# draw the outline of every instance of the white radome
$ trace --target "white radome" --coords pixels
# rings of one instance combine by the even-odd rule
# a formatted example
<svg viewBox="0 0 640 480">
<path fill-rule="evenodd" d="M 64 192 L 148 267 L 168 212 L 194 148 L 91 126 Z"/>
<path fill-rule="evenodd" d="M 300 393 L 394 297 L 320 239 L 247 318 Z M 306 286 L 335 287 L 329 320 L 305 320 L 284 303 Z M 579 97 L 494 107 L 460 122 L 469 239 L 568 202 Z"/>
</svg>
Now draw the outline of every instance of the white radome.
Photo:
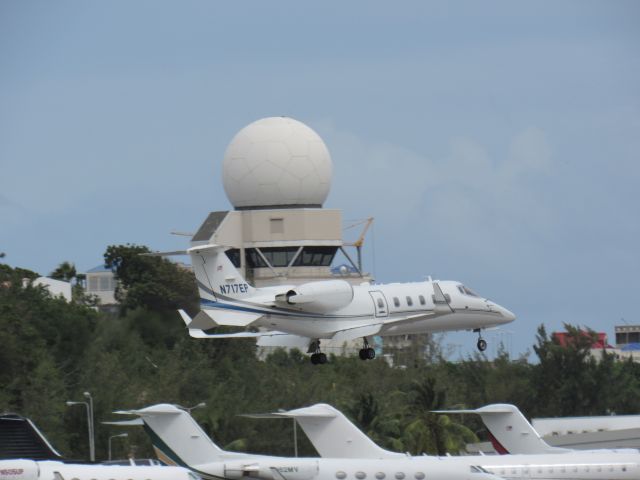
<svg viewBox="0 0 640 480">
<path fill-rule="evenodd" d="M 254 122 L 245 127 L 236 134 L 227 148 L 223 159 L 223 185 L 228 198 L 235 208 L 282 206 L 322 206 L 329 192 L 332 174 L 332 163 L 328 149 L 319 135 L 308 126 L 294 119 L 286 117 L 269 117 Z"/>
</svg>

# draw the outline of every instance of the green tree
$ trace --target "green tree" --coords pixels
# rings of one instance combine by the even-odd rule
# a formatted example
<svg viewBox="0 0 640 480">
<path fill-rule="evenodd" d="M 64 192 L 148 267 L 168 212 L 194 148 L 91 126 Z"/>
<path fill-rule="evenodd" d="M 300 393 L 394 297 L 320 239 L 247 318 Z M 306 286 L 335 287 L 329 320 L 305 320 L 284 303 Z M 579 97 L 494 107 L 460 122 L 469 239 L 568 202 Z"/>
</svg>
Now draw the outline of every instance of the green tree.
<svg viewBox="0 0 640 480">
<path fill-rule="evenodd" d="M 104 257 L 106 266 L 114 271 L 118 281 L 115 296 L 121 306 L 121 313 L 138 308 L 159 312 L 175 312 L 179 307 L 193 312 L 197 311 L 199 300 L 194 276 L 192 272 L 175 264 L 163 258 L 143 255 L 151 252 L 148 247 L 128 244 L 107 247 Z"/>
<path fill-rule="evenodd" d="M 404 436 L 405 447 L 414 454 L 429 453 L 435 453 L 439 455 L 444 455 L 448 452 L 457 452 L 463 450 L 466 443 L 477 440 L 474 434 L 467 428 L 452 421 L 448 416 L 434 413 L 433 410 L 443 409 L 446 404 L 446 391 L 437 388 L 435 378 L 428 376 L 420 380 L 413 381 L 408 403 L 411 413 L 412 420 L 406 427 Z"/>
<path fill-rule="evenodd" d="M 534 350 L 539 359 L 539 363 L 533 369 L 533 384 L 539 400 L 536 414 L 546 416 L 571 416 L 592 415 L 601 413 L 597 398 L 601 391 L 601 386 L 598 382 L 598 371 L 608 365 L 599 366 L 597 359 L 591 355 L 591 348 L 597 339 L 597 334 L 591 330 L 585 330 L 565 323 L 566 337 L 563 345 L 557 336 L 549 337 L 543 325 L 538 328 Z"/>
<path fill-rule="evenodd" d="M 67 261 L 63 261 L 52 273 L 51 271 L 50 277 L 54 279 L 70 282 L 75 278 L 77 274 L 76 269 L 74 264 Z"/>
</svg>

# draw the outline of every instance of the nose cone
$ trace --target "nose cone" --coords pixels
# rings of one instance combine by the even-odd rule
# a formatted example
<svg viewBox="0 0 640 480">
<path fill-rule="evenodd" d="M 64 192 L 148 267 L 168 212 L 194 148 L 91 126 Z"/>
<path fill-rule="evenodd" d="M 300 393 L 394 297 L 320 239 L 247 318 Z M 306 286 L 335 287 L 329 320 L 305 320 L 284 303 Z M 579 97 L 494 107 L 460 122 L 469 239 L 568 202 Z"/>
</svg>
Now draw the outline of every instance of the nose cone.
<svg viewBox="0 0 640 480">
<path fill-rule="evenodd" d="M 516 316 L 510 311 L 502 306 L 496 305 L 496 307 L 497 311 L 501 314 L 503 318 L 502 323 L 509 323 L 515 320 Z"/>
</svg>

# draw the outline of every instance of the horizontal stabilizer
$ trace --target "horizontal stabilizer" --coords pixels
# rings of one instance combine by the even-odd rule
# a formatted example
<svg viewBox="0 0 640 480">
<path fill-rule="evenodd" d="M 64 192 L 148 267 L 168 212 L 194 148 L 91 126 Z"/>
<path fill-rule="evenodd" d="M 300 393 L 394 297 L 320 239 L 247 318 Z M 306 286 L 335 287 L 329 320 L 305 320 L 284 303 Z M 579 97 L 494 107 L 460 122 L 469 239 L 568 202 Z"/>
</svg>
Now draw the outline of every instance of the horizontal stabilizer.
<svg viewBox="0 0 640 480">
<path fill-rule="evenodd" d="M 263 316 L 259 314 L 234 310 L 204 310 L 203 312 L 211 318 L 215 325 L 231 326 L 246 327 Z M 192 327 L 191 323 L 188 327 Z M 205 328 L 211 328 L 210 326 Z"/>
<path fill-rule="evenodd" d="M 185 324 L 190 330 L 192 329 L 207 330 L 214 327 L 218 326 L 211 317 L 202 311 L 197 314 L 195 318 L 192 319 L 184 310 L 180 309 L 178 311 Z"/>
<path fill-rule="evenodd" d="M 152 406 L 141 409 L 135 410 L 124 410 L 114 411 L 113 413 L 117 414 L 126 415 L 136 415 L 140 416 L 151 415 L 177 415 L 184 411 L 173 405 L 169 404 L 158 404 Z"/>
<path fill-rule="evenodd" d="M 231 310 L 204 310 L 200 312 L 192 319 L 184 310 L 180 309 L 178 311 L 186 326 L 191 330 L 207 330 L 219 326 L 231 326 L 246 327 L 262 316 L 261 314 Z"/>
<path fill-rule="evenodd" d="M 244 338 L 258 338 L 276 336 L 287 336 L 288 334 L 281 332 L 274 331 L 266 332 L 239 332 L 235 333 L 213 334 L 209 334 L 201 330 L 195 329 L 189 329 L 190 336 L 194 338 L 211 338 L 215 339 Z"/>
<path fill-rule="evenodd" d="M 139 418 L 135 418 L 137 419 L 118 421 L 104 421 L 100 423 L 107 425 L 124 426 L 140 426 L 144 425 L 144 422 Z"/>
<path fill-rule="evenodd" d="M 241 414 L 240 416 L 248 418 L 255 418 L 259 419 L 264 418 L 298 418 L 302 417 L 315 418 L 333 418 L 338 416 L 332 408 L 323 404 L 317 404 L 312 406 L 286 411 L 279 411 L 270 413 L 254 414 Z"/>
</svg>

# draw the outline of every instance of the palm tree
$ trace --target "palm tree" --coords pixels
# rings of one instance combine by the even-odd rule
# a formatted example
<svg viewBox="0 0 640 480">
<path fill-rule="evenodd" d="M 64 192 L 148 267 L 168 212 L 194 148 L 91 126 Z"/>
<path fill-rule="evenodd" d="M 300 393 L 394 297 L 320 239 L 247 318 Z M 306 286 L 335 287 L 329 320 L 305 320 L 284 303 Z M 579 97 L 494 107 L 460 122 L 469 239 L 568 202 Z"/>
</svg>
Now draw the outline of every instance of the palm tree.
<svg viewBox="0 0 640 480">
<path fill-rule="evenodd" d="M 466 443 L 477 441 L 475 434 L 464 425 L 453 422 L 448 416 L 434 413 L 432 411 L 443 409 L 446 404 L 446 391 L 437 389 L 435 378 L 427 377 L 421 380 L 413 382 L 413 389 L 410 394 L 409 403 L 413 420 L 408 424 L 403 435 L 405 448 L 415 454 L 426 453 L 436 453 L 443 456 L 452 450 L 457 452 L 463 449 Z"/>
<path fill-rule="evenodd" d="M 50 277 L 55 279 L 62 280 L 69 282 L 74 278 L 75 278 L 77 274 L 76 270 L 75 265 L 67 261 L 63 261 L 50 275 Z"/>
</svg>

